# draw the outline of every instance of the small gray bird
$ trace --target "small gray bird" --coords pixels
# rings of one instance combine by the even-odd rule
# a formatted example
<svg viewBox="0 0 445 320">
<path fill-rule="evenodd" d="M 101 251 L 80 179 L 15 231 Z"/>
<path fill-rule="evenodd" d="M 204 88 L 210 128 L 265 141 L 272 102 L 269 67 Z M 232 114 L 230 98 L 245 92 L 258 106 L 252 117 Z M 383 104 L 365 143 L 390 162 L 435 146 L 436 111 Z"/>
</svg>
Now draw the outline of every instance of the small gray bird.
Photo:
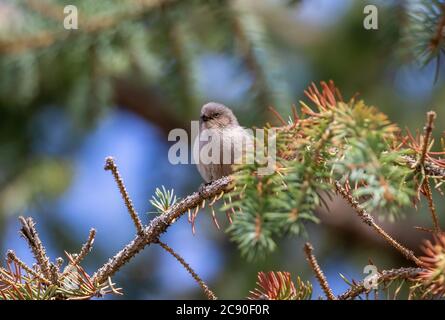
<svg viewBox="0 0 445 320">
<path fill-rule="evenodd" d="M 200 132 L 194 144 L 194 150 L 195 158 L 198 153 L 200 160 L 196 161 L 198 170 L 206 183 L 208 183 L 224 176 L 230 175 L 233 171 L 232 164 L 238 164 L 245 163 L 248 159 L 246 155 L 252 153 L 253 147 L 253 140 L 252 135 L 247 130 L 240 126 L 237 119 L 231 110 L 222 104 L 214 102 L 209 102 L 202 107 L 200 118 Z M 204 156 L 209 156 L 211 161 L 205 159 Z"/>
</svg>

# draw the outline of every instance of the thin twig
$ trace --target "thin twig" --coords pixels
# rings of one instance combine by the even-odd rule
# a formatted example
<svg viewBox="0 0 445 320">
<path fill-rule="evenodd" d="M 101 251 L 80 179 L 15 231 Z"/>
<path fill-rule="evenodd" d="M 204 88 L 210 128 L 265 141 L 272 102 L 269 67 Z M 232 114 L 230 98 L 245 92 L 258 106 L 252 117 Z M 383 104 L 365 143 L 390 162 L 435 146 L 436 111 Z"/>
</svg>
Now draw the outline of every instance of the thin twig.
<svg viewBox="0 0 445 320">
<path fill-rule="evenodd" d="M 47 279 L 51 279 L 50 262 L 43 245 L 35 228 L 35 223 L 31 217 L 25 218 L 21 216 L 18 218 L 22 225 L 20 232 L 23 238 L 27 241 L 29 246 L 40 269 L 43 274 Z"/>
<path fill-rule="evenodd" d="M 142 234 L 137 236 L 128 244 L 97 271 L 93 277 L 93 281 L 97 283 L 102 283 L 114 274 L 124 265 L 146 246 L 157 241 L 162 233 L 164 233 L 170 225 L 189 210 L 194 208 L 200 205 L 204 199 L 212 199 L 216 196 L 233 189 L 232 180 L 231 176 L 227 176 L 214 181 L 200 190 L 200 192 L 196 192 L 188 196 L 171 207 L 164 213 L 154 218 L 149 225 L 145 227 Z"/>
<path fill-rule="evenodd" d="M 208 298 L 210 300 L 217 300 L 217 298 L 215 295 L 209 288 L 205 283 L 190 266 L 185 260 L 170 247 L 166 244 L 160 241 L 156 242 L 166 251 L 172 255 L 191 275 L 203 290 L 205 294 Z"/>
<path fill-rule="evenodd" d="M 50 279 L 51 283 L 56 285 L 58 286 L 60 285 L 59 280 L 59 269 L 55 264 L 51 262 L 50 265 Z"/>
<path fill-rule="evenodd" d="M 96 230 L 93 228 L 92 228 L 89 233 L 89 235 L 87 241 L 82 247 L 80 252 L 74 260 L 74 265 L 78 265 L 92 249 L 94 241 L 94 239 L 96 234 Z"/>
<path fill-rule="evenodd" d="M 315 257 L 312 252 L 313 248 L 311 244 L 307 242 L 304 247 L 304 250 L 308 261 L 315 274 L 315 275 L 323 290 L 328 300 L 336 300 L 336 298 L 331 289 L 324 274 L 320 268 L 318 263 Z"/>
<path fill-rule="evenodd" d="M 56 265 L 59 271 L 60 271 L 62 266 L 63 266 L 64 260 L 63 258 L 59 257 L 57 258 L 56 259 Z"/>
<path fill-rule="evenodd" d="M 435 231 L 434 230 L 419 226 L 414 226 L 414 230 L 415 228 L 416 230 L 425 232 L 429 233 L 433 234 L 431 233 L 435 233 Z"/>
<path fill-rule="evenodd" d="M 424 165 L 428 150 L 432 133 L 435 117 L 436 119 L 436 113 L 433 111 L 429 111 L 427 114 L 427 121 L 424 128 L 424 133 L 422 147 L 421 154 L 418 161 L 416 162 L 415 167 L 423 167 Z"/>
<path fill-rule="evenodd" d="M 434 228 L 434 232 L 437 233 L 441 233 L 441 230 L 438 217 L 435 206 L 433 201 L 431 188 L 429 184 L 428 179 L 426 178 L 423 183 L 426 199 L 427 197 L 428 204 L 433 222 Z"/>
<path fill-rule="evenodd" d="M 52 283 L 47 279 L 41 274 L 40 274 L 28 266 L 21 260 L 17 257 L 14 251 L 10 250 L 7 253 L 7 259 L 14 262 L 27 272 L 29 274 L 39 279 L 41 282 L 47 284 L 45 285 L 49 285 Z"/>
<path fill-rule="evenodd" d="M 429 111 L 427 114 L 427 121 L 424 128 L 424 134 L 423 138 L 421 154 L 418 161 L 413 165 L 422 171 L 422 174 L 425 174 L 425 161 L 427 156 L 431 138 L 432 133 L 434 126 L 434 121 L 436 117 L 436 113 L 433 111 Z M 423 179 L 423 184 L 422 184 L 428 203 L 434 226 L 434 230 L 438 233 L 441 232 L 439 221 L 435 207 L 433 202 L 431 188 L 428 179 L 428 175 Z"/>
<path fill-rule="evenodd" d="M 129 196 L 124 184 L 117 167 L 112 157 L 107 157 L 104 168 L 106 170 L 110 170 L 112 173 L 117 184 L 126 206 L 131 217 L 135 225 L 138 234 L 143 234 L 143 226 L 138 214 L 135 209 Z"/>
<path fill-rule="evenodd" d="M 343 188 L 337 180 L 335 186 L 337 191 L 351 206 L 366 225 L 370 226 L 392 246 L 402 254 L 406 259 L 413 261 L 416 265 L 421 266 L 423 265 L 421 261 L 416 257 L 412 251 L 406 248 L 395 240 L 389 235 L 379 226 L 375 223 L 373 218 L 352 196 L 344 187 Z"/>
<path fill-rule="evenodd" d="M 380 283 L 396 279 L 413 279 L 422 272 L 425 270 L 421 268 L 400 268 L 398 269 L 384 270 L 380 272 L 376 275 L 377 279 L 376 278 L 376 283 Z M 363 281 L 348 289 L 347 291 L 337 297 L 340 300 L 346 300 L 353 299 L 364 293 L 368 293 L 373 289 L 366 287 Z"/>
<path fill-rule="evenodd" d="M 426 160 L 425 159 L 423 170 L 424 168 L 424 173 L 429 176 L 439 177 L 445 180 L 445 167 L 440 166 L 430 161 Z M 411 168 L 416 168 L 416 164 L 417 160 L 413 157 L 409 156 L 401 156 L 401 159 L 407 163 L 405 164 Z"/>
</svg>

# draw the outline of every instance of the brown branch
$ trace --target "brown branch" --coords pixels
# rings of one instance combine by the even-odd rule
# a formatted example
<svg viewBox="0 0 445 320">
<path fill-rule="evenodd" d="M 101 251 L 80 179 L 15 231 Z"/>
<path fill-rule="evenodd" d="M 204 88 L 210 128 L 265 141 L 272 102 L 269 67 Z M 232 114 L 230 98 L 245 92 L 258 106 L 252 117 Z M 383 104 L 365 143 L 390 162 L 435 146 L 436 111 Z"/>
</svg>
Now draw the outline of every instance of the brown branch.
<svg viewBox="0 0 445 320">
<path fill-rule="evenodd" d="M 431 138 L 433 127 L 434 129 L 434 121 L 436 117 L 436 113 L 433 111 L 429 111 L 427 114 L 427 121 L 424 128 L 424 134 L 421 153 L 419 160 L 414 164 L 414 167 L 422 171 L 423 175 L 425 172 L 425 161 L 427 156 Z M 435 233 L 441 232 L 439 221 L 435 207 L 433 202 L 431 188 L 428 180 L 428 176 L 425 176 L 422 184 L 428 203 L 434 226 Z"/>
<path fill-rule="evenodd" d="M 64 260 L 63 258 L 59 257 L 57 258 L 56 259 L 56 265 L 59 271 L 60 271 L 62 266 L 63 266 Z"/>
<path fill-rule="evenodd" d="M 106 160 L 104 169 L 111 171 L 119 189 L 129 213 L 135 225 L 138 234 L 143 234 L 143 226 L 141 221 L 134 207 L 126 189 L 117 167 L 112 157 L 107 157 Z"/>
<path fill-rule="evenodd" d="M 386 270 L 382 271 L 377 274 L 377 283 L 381 284 L 380 283 L 397 279 L 412 279 L 425 270 L 421 268 L 401 268 L 397 269 Z M 367 289 L 363 281 L 358 284 L 351 287 L 347 291 L 337 297 L 340 300 L 346 300 L 355 298 L 361 294 L 365 293 L 369 293 L 372 289 L 371 287 Z"/>
<path fill-rule="evenodd" d="M 78 265 L 92 249 L 93 243 L 94 243 L 94 239 L 96 234 L 96 230 L 93 228 L 92 228 L 89 233 L 89 235 L 87 241 L 82 247 L 80 252 L 74 260 L 74 265 Z"/>
<path fill-rule="evenodd" d="M 127 263 L 139 252 L 146 246 L 152 243 L 156 243 L 161 235 L 165 232 L 170 225 L 189 210 L 199 206 L 203 200 L 212 198 L 224 192 L 230 191 L 233 188 L 231 176 L 227 176 L 214 181 L 204 187 L 198 192 L 193 193 L 174 205 L 164 213 L 154 218 L 149 225 L 144 228 L 142 234 L 138 235 L 128 244 L 97 271 L 93 277 L 93 281 L 97 283 L 102 283 L 117 272 L 121 267 Z"/>
<path fill-rule="evenodd" d="M 427 179 L 426 177 L 423 184 L 426 198 L 427 198 L 428 204 L 433 222 L 434 228 L 434 232 L 437 233 L 441 233 L 441 230 L 438 217 L 435 206 L 433 201 L 431 188 L 428 181 L 428 177 Z"/>
<path fill-rule="evenodd" d="M 423 168 L 425 173 L 425 174 L 429 176 L 440 177 L 445 180 L 445 168 L 427 160 L 426 161 L 425 159 Z M 408 156 L 401 156 L 401 159 L 411 168 L 416 168 L 416 165 L 417 161 L 414 157 Z M 417 169 L 419 169 L 418 166 Z"/>
<path fill-rule="evenodd" d="M 304 250 L 308 261 L 315 274 L 315 275 L 323 290 L 328 300 L 336 300 L 336 298 L 331 289 L 324 274 L 319 266 L 319 265 L 315 257 L 312 252 L 313 248 L 311 244 L 307 242 L 304 247 Z"/>
<path fill-rule="evenodd" d="M 7 253 L 7 259 L 14 262 L 27 272 L 29 274 L 37 278 L 43 283 L 47 285 L 51 285 L 51 282 L 47 279 L 41 274 L 40 274 L 28 266 L 21 260 L 17 257 L 14 251 L 10 250 Z"/>
<path fill-rule="evenodd" d="M 421 266 L 423 265 L 421 261 L 416 257 L 412 251 L 406 248 L 395 240 L 389 235 L 379 226 L 375 223 L 373 217 L 363 208 L 361 206 L 358 201 L 354 199 L 350 193 L 343 187 L 336 180 L 335 185 L 337 191 L 351 206 L 362 220 L 366 224 L 371 227 L 381 236 L 392 246 L 402 254 L 406 259 L 413 261 L 416 265 Z"/>
<path fill-rule="evenodd" d="M 60 285 L 59 280 L 59 269 L 54 263 L 50 263 L 50 279 L 51 283 L 52 283 L 58 286 Z"/>
<path fill-rule="evenodd" d="M 166 251 L 172 255 L 191 275 L 203 290 L 205 294 L 208 298 L 210 300 L 217 300 L 217 298 L 215 295 L 209 288 L 205 283 L 190 266 L 185 260 L 170 247 L 166 244 L 160 241 L 156 242 Z"/>
<path fill-rule="evenodd" d="M 414 166 L 416 168 L 425 166 L 424 165 L 425 161 L 427 155 L 433 128 L 434 121 L 436 117 L 436 113 L 433 111 L 429 111 L 427 114 L 427 121 L 424 128 L 424 133 L 421 154 L 418 160 Z"/>
<path fill-rule="evenodd" d="M 22 225 L 20 232 L 23 238 L 27 241 L 29 246 L 40 269 L 45 278 L 51 279 L 51 267 L 50 262 L 43 245 L 35 228 L 35 223 L 31 217 L 25 218 L 20 215 L 19 220 Z"/>
<path fill-rule="evenodd" d="M 428 176 L 440 177 L 445 180 L 445 168 L 427 160 L 424 161 L 423 168 Z M 414 168 L 417 166 L 415 165 L 417 161 L 413 157 L 407 156 L 401 156 L 401 157 L 406 163 L 410 168 Z"/>
</svg>

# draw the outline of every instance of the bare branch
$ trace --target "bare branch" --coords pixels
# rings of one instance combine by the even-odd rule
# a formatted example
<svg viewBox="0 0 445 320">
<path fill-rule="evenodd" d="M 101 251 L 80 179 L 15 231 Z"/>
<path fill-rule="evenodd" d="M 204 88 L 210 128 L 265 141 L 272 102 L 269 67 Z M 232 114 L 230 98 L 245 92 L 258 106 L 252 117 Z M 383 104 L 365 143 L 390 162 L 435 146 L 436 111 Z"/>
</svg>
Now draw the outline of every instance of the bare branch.
<svg viewBox="0 0 445 320">
<path fill-rule="evenodd" d="M 209 288 L 205 283 L 190 266 L 185 260 L 170 247 L 166 244 L 160 241 L 158 241 L 158 243 L 162 248 L 173 256 L 191 275 L 203 290 L 209 300 L 217 300 L 217 298 L 215 295 Z"/>
<path fill-rule="evenodd" d="M 97 283 L 102 283 L 117 272 L 117 271 L 147 245 L 157 242 L 160 235 L 164 233 L 170 225 L 189 210 L 199 206 L 203 200 L 212 198 L 224 192 L 228 192 L 233 188 L 232 181 L 232 177 L 228 176 L 214 181 L 200 190 L 200 192 L 196 192 L 188 196 L 173 206 L 163 214 L 154 218 L 149 225 L 145 227 L 142 234 L 137 236 L 127 245 L 99 269 L 92 278 Z"/>
<path fill-rule="evenodd" d="M 425 270 L 421 268 L 401 268 L 397 269 L 386 270 L 382 271 L 377 274 L 377 283 L 380 283 L 396 279 L 412 279 Z M 372 288 L 366 289 L 364 282 L 360 282 L 359 284 L 355 285 L 342 294 L 338 296 L 338 300 L 346 300 L 355 298 L 361 294 L 371 292 Z"/>
<path fill-rule="evenodd" d="M 427 197 L 428 205 L 430 210 L 432 221 L 433 219 L 434 231 L 435 233 L 439 233 L 442 231 L 441 230 L 438 217 L 435 206 L 433 201 L 431 188 L 428 181 L 428 177 L 427 179 L 426 177 L 423 183 L 423 190 L 424 188 L 426 199 Z"/>
<path fill-rule="evenodd" d="M 344 187 L 343 188 L 337 180 L 335 186 L 337 191 L 351 206 L 356 212 L 363 222 L 371 227 L 381 236 L 392 246 L 397 250 L 406 258 L 414 262 L 417 266 L 422 266 L 422 262 L 416 257 L 412 251 L 406 248 L 395 240 L 389 235 L 379 226 L 375 223 L 373 217 L 363 208 L 361 206 Z"/>
<path fill-rule="evenodd" d="M 422 147 L 422 151 L 420 156 L 417 162 L 415 163 L 414 167 L 423 167 L 425 162 L 426 156 L 428 152 L 428 148 L 430 143 L 431 136 L 433 128 L 434 121 L 436 117 L 436 113 L 433 111 L 429 111 L 427 114 L 427 121 L 424 128 L 424 133 Z"/>
<path fill-rule="evenodd" d="M 421 154 L 418 160 L 414 165 L 414 167 L 421 170 L 423 175 L 425 173 L 425 161 L 430 147 L 430 143 L 433 127 L 434 129 L 434 121 L 436 118 L 436 113 L 433 111 L 429 111 L 427 114 L 427 121 L 424 128 L 424 134 L 423 138 Z M 427 175 L 423 180 L 422 186 L 425 193 L 428 203 L 434 226 L 435 233 L 441 232 L 439 221 L 435 207 L 433 202 L 431 188 L 428 179 Z"/>
<path fill-rule="evenodd" d="M 92 249 L 96 233 L 96 231 L 93 227 L 92 229 L 90 229 L 89 235 L 87 241 L 82 247 L 80 252 L 74 260 L 74 264 L 76 265 L 79 264 Z"/>
<path fill-rule="evenodd" d="M 50 279 L 51 283 L 55 284 L 59 286 L 59 269 L 56 264 L 55 264 L 51 262 L 50 265 Z"/>
<path fill-rule="evenodd" d="M 445 168 L 427 160 L 424 161 L 424 166 L 423 168 L 426 175 L 431 176 L 438 177 L 442 177 L 445 181 Z M 410 168 L 416 168 L 416 160 L 414 157 L 406 156 L 401 156 L 401 157 L 406 163 Z"/>
<path fill-rule="evenodd" d="M 328 300 L 336 300 L 336 298 L 331 289 L 324 274 L 319 266 L 319 265 L 315 257 L 312 253 L 313 249 L 312 245 L 308 242 L 304 245 L 304 250 L 308 261 L 315 274 L 315 275 L 323 290 Z"/>
<path fill-rule="evenodd" d="M 49 259 L 46 254 L 45 248 L 44 247 L 35 228 L 35 223 L 31 217 L 24 218 L 20 215 L 19 220 L 22 225 L 20 232 L 23 238 L 27 241 L 29 246 L 40 269 L 43 274 L 47 279 L 51 279 L 51 267 Z"/>
<path fill-rule="evenodd" d="M 141 221 L 134 207 L 126 189 L 117 167 L 112 157 L 107 157 L 106 162 L 104 168 L 106 170 L 110 170 L 112 173 L 117 184 L 126 206 L 131 217 L 135 225 L 138 234 L 143 234 L 143 226 Z"/>
<path fill-rule="evenodd" d="M 52 283 L 42 275 L 37 272 L 28 266 L 21 260 L 17 257 L 14 251 L 10 250 L 7 253 L 7 259 L 14 262 L 27 272 L 28 274 L 32 275 L 37 278 L 43 283 L 49 285 Z"/>
</svg>

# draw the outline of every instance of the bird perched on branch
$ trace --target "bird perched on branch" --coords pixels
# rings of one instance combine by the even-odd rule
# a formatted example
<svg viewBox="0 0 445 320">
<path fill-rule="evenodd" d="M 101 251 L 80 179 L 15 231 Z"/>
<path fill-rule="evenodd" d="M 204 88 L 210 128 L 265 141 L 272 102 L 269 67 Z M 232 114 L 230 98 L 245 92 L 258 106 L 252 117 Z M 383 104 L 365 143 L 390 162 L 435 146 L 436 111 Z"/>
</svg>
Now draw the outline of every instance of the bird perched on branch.
<svg viewBox="0 0 445 320">
<path fill-rule="evenodd" d="M 245 163 L 251 159 L 247 156 L 253 154 L 253 136 L 249 131 L 240 126 L 236 117 L 230 109 L 222 104 L 214 102 L 209 102 L 202 107 L 200 117 L 199 134 L 194 143 L 193 151 L 198 170 L 207 184 L 224 176 L 230 175 L 233 171 L 233 164 L 240 164 Z"/>
</svg>

